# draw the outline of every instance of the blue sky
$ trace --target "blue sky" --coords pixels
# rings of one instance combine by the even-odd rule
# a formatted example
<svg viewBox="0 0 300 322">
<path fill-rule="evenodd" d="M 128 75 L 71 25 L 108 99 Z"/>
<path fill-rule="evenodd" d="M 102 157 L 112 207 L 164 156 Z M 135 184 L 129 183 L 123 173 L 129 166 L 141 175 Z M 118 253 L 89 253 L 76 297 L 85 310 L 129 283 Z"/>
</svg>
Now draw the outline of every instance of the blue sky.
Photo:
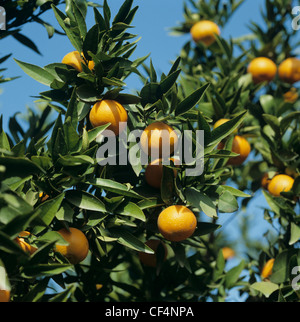
<svg viewBox="0 0 300 322">
<path fill-rule="evenodd" d="M 12 52 L 13 56 L 0 67 L 9 69 L 3 73 L 8 77 L 21 76 L 20 78 L 0 85 L 0 114 L 3 114 L 4 124 L 4 129 L 7 129 L 9 117 L 18 112 L 24 113 L 27 106 L 33 107 L 35 98 L 31 97 L 49 88 L 40 84 L 26 75 L 14 61 L 13 58 L 37 65 L 42 66 L 55 62 L 61 62 L 64 55 L 74 49 L 66 37 L 58 35 L 49 40 L 45 29 L 39 25 L 33 23 L 24 26 L 22 33 L 31 38 L 37 45 L 42 55 L 37 54 L 10 37 L 1 40 L 0 57 Z M 169 35 L 168 28 L 176 26 L 178 22 L 183 21 L 183 0 L 135 0 L 133 4 L 139 6 L 133 24 L 136 28 L 130 29 L 132 33 L 137 34 L 141 39 L 132 58 L 142 57 L 150 53 L 154 65 L 158 72 L 168 72 L 170 68 L 170 61 L 176 59 L 182 47 L 189 39 L 189 35 L 177 37 Z M 224 38 L 235 38 L 249 33 L 247 26 L 250 21 L 261 22 L 260 7 L 264 4 L 264 0 L 246 0 L 227 25 L 221 32 Z M 267 228 L 263 220 L 263 213 L 259 207 L 267 206 L 264 198 L 259 191 L 256 197 L 252 200 L 249 208 L 252 236 L 261 239 Z M 240 215 L 234 218 L 226 228 L 226 232 L 230 234 L 230 238 L 237 243 L 241 237 L 236 227 L 240 219 Z M 114 17 L 123 0 L 107 0 Z M 139 89 L 141 84 L 138 78 L 129 80 L 127 93 L 135 89 Z M 51 10 L 42 17 L 61 31 Z M 234 215 L 227 214 L 221 214 L 219 223 L 223 223 Z M 88 17 L 88 26 L 94 25 L 92 12 Z M 94 1 L 102 4 L 102 1 Z"/>
</svg>

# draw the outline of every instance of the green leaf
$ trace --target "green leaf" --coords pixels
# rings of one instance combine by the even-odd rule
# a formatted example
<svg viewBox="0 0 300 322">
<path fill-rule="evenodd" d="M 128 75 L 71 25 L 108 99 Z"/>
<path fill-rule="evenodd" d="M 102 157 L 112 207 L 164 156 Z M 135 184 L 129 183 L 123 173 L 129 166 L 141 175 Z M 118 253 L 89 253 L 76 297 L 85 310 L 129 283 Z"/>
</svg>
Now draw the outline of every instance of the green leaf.
<svg viewBox="0 0 300 322">
<path fill-rule="evenodd" d="M 120 8 L 113 21 L 113 24 L 115 24 L 119 22 L 124 22 L 129 13 L 132 6 L 133 0 L 125 0 L 121 7 Z"/>
<path fill-rule="evenodd" d="M 202 98 L 205 92 L 209 86 L 209 82 L 198 89 L 196 90 L 182 101 L 179 103 L 175 111 L 175 115 L 178 116 L 186 113 L 192 109 Z"/>
<path fill-rule="evenodd" d="M 90 210 L 95 211 L 102 212 L 106 212 L 106 209 L 104 204 L 100 199 L 93 195 L 89 193 L 82 191 L 76 190 L 66 191 L 66 199 L 73 205 L 82 209 Z"/>
<path fill-rule="evenodd" d="M 221 225 L 211 223 L 203 222 L 198 222 L 197 225 L 197 227 L 193 235 L 194 236 L 201 236 L 209 234 L 222 227 Z"/>
<path fill-rule="evenodd" d="M 240 276 L 240 275 L 245 267 L 245 262 L 243 259 L 239 264 L 228 271 L 225 276 L 225 282 L 226 288 L 231 288 L 235 286 L 235 284 Z"/>
<path fill-rule="evenodd" d="M 267 282 L 263 281 L 261 282 L 257 282 L 251 285 L 251 288 L 260 292 L 265 296 L 268 298 L 269 296 L 277 290 L 279 289 L 279 287 L 278 285 L 271 282 Z"/>
<path fill-rule="evenodd" d="M 81 41 L 79 35 L 74 32 L 74 29 L 70 28 L 65 22 L 67 19 L 67 18 L 56 6 L 52 4 L 51 6 L 54 12 L 56 18 L 58 22 L 62 28 L 65 32 L 71 43 L 78 52 L 81 53 L 82 49 L 82 46 Z"/>
<path fill-rule="evenodd" d="M 218 205 L 219 212 L 226 213 L 232 213 L 238 210 L 239 207 L 236 198 L 228 191 L 226 191 L 220 195 Z"/>
<path fill-rule="evenodd" d="M 38 175 L 39 174 L 45 173 L 44 168 L 43 170 L 40 166 L 26 158 L 16 157 L 17 158 L 11 157 L 0 157 L 0 165 L 5 166 L 6 171 L 5 172 L 3 176 L 4 177 L 17 177 L 24 178 L 34 174 Z"/>
<path fill-rule="evenodd" d="M 25 277 L 40 277 L 51 276 L 55 275 L 60 274 L 73 267 L 71 266 L 73 265 L 63 264 L 36 264 L 34 265 L 27 265 L 22 272 L 21 275 Z"/>
<path fill-rule="evenodd" d="M 39 218 L 43 223 L 45 226 L 50 225 L 50 224 L 55 217 L 59 209 L 61 204 L 64 197 L 64 193 L 61 193 L 61 194 L 54 198 L 50 200 L 48 200 L 39 205 L 36 209 L 39 213 Z M 35 226 L 33 230 L 33 234 L 36 234 L 45 228 L 42 226 Z"/>
<path fill-rule="evenodd" d="M 115 228 L 115 227 L 110 229 L 110 234 L 111 232 L 112 237 L 117 237 L 119 243 L 125 246 L 140 252 L 144 252 L 146 253 L 153 254 L 153 250 L 133 235 L 127 231 L 123 228 Z"/>
<path fill-rule="evenodd" d="M 216 264 L 213 271 L 213 277 L 212 275 L 213 281 L 216 281 L 223 275 L 225 266 L 225 260 L 223 256 L 222 250 L 220 249 L 217 256 L 216 263 Z"/>
<path fill-rule="evenodd" d="M 208 216 L 212 218 L 218 218 L 215 204 L 212 201 L 206 194 L 200 191 L 193 187 L 192 188 L 188 188 L 185 190 L 185 194 L 187 202 L 189 203 L 200 211 L 202 211 Z"/>
<path fill-rule="evenodd" d="M 144 199 L 144 197 L 140 196 L 140 195 L 129 188 L 125 185 L 114 181 L 109 179 L 102 179 L 98 178 L 98 179 L 91 180 L 87 182 L 86 183 L 103 189 L 117 194 L 120 195 L 131 197 L 139 199 Z"/>
<path fill-rule="evenodd" d="M 40 83 L 44 84 L 45 85 L 50 86 L 51 84 L 55 79 L 55 77 L 50 73 L 44 69 L 38 66 L 20 61 L 16 59 L 14 59 L 16 62 L 21 68 L 25 73 Z"/>
<path fill-rule="evenodd" d="M 131 202 L 125 202 L 127 203 L 123 203 L 114 210 L 114 213 L 131 217 L 138 219 L 144 222 L 146 221 L 146 218 L 144 213 L 141 208 L 137 205 Z"/>
<path fill-rule="evenodd" d="M 296 243 L 300 238 L 300 227 L 294 223 L 292 221 L 290 231 L 290 236 L 289 245 L 292 245 Z"/>
</svg>

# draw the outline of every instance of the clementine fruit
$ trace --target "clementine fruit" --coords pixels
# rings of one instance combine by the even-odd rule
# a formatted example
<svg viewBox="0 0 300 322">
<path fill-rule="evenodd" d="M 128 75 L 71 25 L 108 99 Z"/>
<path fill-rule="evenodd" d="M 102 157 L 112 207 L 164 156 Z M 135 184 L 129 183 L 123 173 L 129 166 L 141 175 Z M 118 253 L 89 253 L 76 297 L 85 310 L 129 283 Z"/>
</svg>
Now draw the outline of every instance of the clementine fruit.
<svg viewBox="0 0 300 322">
<path fill-rule="evenodd" d="M 118 135 L 126 129 L 126 123 L 128 119 L 128 115 L 126 110 L 121 104 L 114 100 L 105 99 L 97 102 L 93 106 L 91 110 L 89 115 L 89 119 L 93 127 L 104 125 L 110 123 L 107 130 L 113 131 L 114 135 Z M 113 135 L 106 132 L 108 136 Z"/>
<path fill-rule="evenodd" d="M 277 67 L 275 63 L 270 59 L 265 57 L 259 57 L 254 59 L 253 59 L 248 66 L 247 72 L 248 71 L 252 76 L 253 82 L 256 84 L 266 81 L 268 82 L 272 81 L 275 77 L 277 72 Z"/>
<path fill-rule="evenodd" d="M 299 96 L 298 97 L 297 89 L 295 88 L 291 88 L 290 90 L 285 93 L 284 92 L 283 98 L 284 96 L 284 101 L 287 102 L 292 103 L 296 102 Z"/>
<path fill-rule="evenodd" d="M 72 51 L 65 55 L 62 60 L 62 63 L 69 65 L 76 69 L 78 72 L 82 72 L 83 71 L 82 64 L 83 64 L 87 65 L 90 70 L 94 69 L 95 64 L 94 63 L 92 60 L 90 61 L 85 60 L 83 57 L 83 53 L 80 54 L 78 51 Z"/>
<path fill-rule="evenodd" d="M 19 246 L 24 250 L 22 251 L 29 253 L 31 256 L 37 249 L 37 248 L 29 244 L 25 241 L 23 237 L 26 237 L 30 235 L 30 232 L 26 231 L 22 231 L 22 233 L 21 231 L 16 239 L 15 237 L 15 240 Z"/>
<path fill-rule="evenodd" d="M 209 46 L 213 43 L 214 43 L 216 39 L 215 34 L 220 35 L 220 30 L 217 24 L 211 21 L 207 20 L 203 20 L 194 24 L 191 29 L 190 32 L 192 39 L 197 43 L 201 42 L 202 43 L 207 46 Z"/>
<path fill-rule="evenodd" d="M 59 230 L 58 232 L 70 245 L 62 245 L 56 244 L 55 251 L 60 253 L 68 259 L 71 264 L 77 264 L 84 260 L 87 257 L 89 249 L 89 244 L 87 238 L 83 232 L 76 228 L 70 227 L 69 230 L 65 228 Z"/>
<path fill-rule="evenodd" d="M 8 290 L 0 290 L 0 303 L 9 302 L 10 300 L 10 291 Z"/>
<path fill-rule="evenodd" d="M 269 277 L 272 273 L 273 268 L 275 259 L 273 258 L 271 259 L 269 259 L 265 264 L 262 270 L 261 275 L 264 279 Z"/>
<path fill-rule="evenodd" d="M 147 241 L 144 243 L 154 251 L 154 254 L 151 254 L 143 252 L 139 252 L 139 258 L 142 264 L 143 264 L 146 266 L 152 267 L 156 267 L 157 265 L 157 250 L 160 245 L 163 247 L 164 251 L 164 255 L 163 260 L 165 261 L 167 257 L 167 250 L 166 246 L 162 241 L 155 239 L 151 239 Z"/>
<path fill-rule="evenodd" d="M 287 175 L 283 174 L 280 174 L 273 177 L 268 186 L 268 192 L 274 196 L 280 196 L 281 192 L 287 192 L 291 190 L 293 186 L 294 182 L 294 179 L 291 177 Z"/>
<path fill-rule="evenodd" d="M 241 165 L 247 158 L 251 151 L 251 147 L 249 143 L 244 137 L 236 135 L 233 140 L 232 147 L 231 151 L 240 155 L 229 159 L 227 163 L 229 165 Z M 218 149 L 223 149 L 225 145 L 224 142 L 220 142 L 218 146 Z"/>
<path fill-rule="evenodd" d="M 188 238 L 193 234 L 195 230 L 197 225 L 197 221 L 196 217 L 192 211 L 186 207 L 182 205 L 173 205 L 163 210 L 158 217 L 157 224 L 159 230 L 163 237 L 170 241 L 175 241 L 177 242 L 182 241 Z"/>
<path fill-rule="evenodd" d="M 230 119 L 222 118 L 223 119 L 219 119 L 218 122 L 217 120 L 213 127 L 213 129 L 215 129 L 225 123 L 229 121 L 230 121 Z M 233 134 L 237 134 L 238 133 L 238 129 L 235 129 L 233 133 Z"/>
<path fill-rule="evenodd" d="M 157 159 L 148 164 L 145 171 L 145 179 L 148 184 L 152 187 L 158 189 L 161 187 L 161 183 L 163 174 L 163 164 L 162 159 Z M 177 159 L 171 158 L 175 165 L 178 165 L 180 161 Z M 174 168 L 174 177 L 178 176 L 177 175 L 177 172 Z"/>
<path fill-rule="evenodd" d="M 299 81 L 300 81 L 300 59 L 294 58 L 295 57 L 290 57 L 285 60 L 279 65 L 278 70 L 278 74 L 280 79 L 285 82 L 291 84 L 295 83 Z"/>
<path fill-rule="evenodd" d="M 178 142 L 178 137 L 176 133 L 173 128 L 166 124 L 162 122 L 154 122 L 147 126 L 144 130 L 141 136 L 140 140 L 140 144 L 143 151 L 150 156 L 152 152 L 156 158 L 166 157 L 173 153 L 177 146 Z"/>
<path fill-rule="evenodd" d="M 223 256 L 225 260 L 227 260 L 233 258 L 235 256 L 235 252 L 232 248 L 228 247 L 223 247 L 222 250 Z"/>
<path fill-rule="evenodd" d="M 270 178 L 268 173 L 266 173 L 262 176 L 261 181 L 261 187 L 266 190 L 268 189 L 268 186 L 271 180 L 271 178 Z"/>
</svg>

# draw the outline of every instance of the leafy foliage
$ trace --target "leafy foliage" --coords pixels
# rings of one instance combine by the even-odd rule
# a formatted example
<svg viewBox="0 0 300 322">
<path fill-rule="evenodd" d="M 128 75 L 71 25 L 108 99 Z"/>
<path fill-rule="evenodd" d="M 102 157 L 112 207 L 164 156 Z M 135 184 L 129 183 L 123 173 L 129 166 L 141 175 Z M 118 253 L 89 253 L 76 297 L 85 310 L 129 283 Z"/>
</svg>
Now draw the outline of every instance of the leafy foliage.
<svg viewBox="0 0 300 322">
<path fill-rule="evenodd" d="M 271 83 L 254 85 L 246 68 L 250 60 L 257 55 L 267 55 L 279 63 L 292 54 L 298 44 L 285 46 L 295 34 L 282 23 L 276 29 L 279 17 L 291 18 L 286 1 L 266 1 L 266 12 L 262 13 L 265 19 L 267 32 L 253 23 L 250 29 L 260 42 L 261 47 L 257 47 L 251 37 L 229 41 L 219 36 L 210 48 L 188 41 L 168 72 L 158 75 L 152 63 L 146 65 L 147 56 L 132 61 L 130 58 L 138 43 L 137 36 L 129 32 L 137 7 L 133 7 L 133 0 L 125 0 L 113 19 L 107 0 L 103 2 L 102 12 L 93 6 L 95 24 L 88 30 L 85 19 L 87 7 L 86 1 L 68 1 L 65 12 L 61 11 L 54 2 L 51 6 L 55 17 L 74 48 L 88 60 L 93 60 L 96 66 L 91 71 L 84 63 L 82 73 L 68 65 L 58 62 L 42 67 L 16 60 L 24 72 L 37 81 L 51 88 L 39 94 L 39 102 L 44 106 L 41 116 L 29 111 L 29 130 L 24 131 L 14 116 L 10 120 L 10 131 L 6 134 L 0 126 L 0 258 L 8 277 L 13 301 L 224 301 L 230 290 L 238 287 L 242 294 L 248 294 L 248 301 L 296 301 L 298 297 L 291 285 L 291 269 L 299 264 L 297 244 L 300 236 L 297 206 L 300 194 L 299 165 L 299 103 L 286 103 L 282 96 L 289 86 L 277 78 Z M 193 144 L 193 158 L 197 157 L 197 130 L 202 130 L 205 137 L 203 149 L 203 173 L 190 176 L 186 175 L 196 164 L 181 164 L 175 178 L 169 167 L 164 166 L 161 189 L 157 190 L 147 185 L 144 176 L 145 167 L 140 160 L 133 165 L 101 165 L 97 163 L 97 150 L 104 143 L 98 138 L 110 124 L 92 128 L 89 119 L 90 106 L 102 99 L 113 99 L 124 105 L 128 113 L 128 132 L 143 128 L 155 121 L 165 122 L 181 132 L 189 129 Z M 269 207 L 265 212 L 265 219 L 273 226 L 279 225 L 278 234 L 266 250 L 257 247 L 257 252 L 228 270 L 222 248 L 224 243 L 218 218 L 248 205 L 260 185 L 264 173 L 283 173 L 291 168 L 296 179 L 292 190 L 274 198 L 267 190 L 263 192 Z M 170 204 L 185 204 L 197 215 L 197 229 L 191 237 L 182 242 L 168 242 L 160 235 L 156 223 L 159 212 Z M 189 32 L 192 23 L 202 18 L 214 20 L 223 28 L 243 1 L 199 1 L 189 1 L 184 7 L 184 23 L 174 31 Z M 71 265 L 68 260 L 55 250 L 55 244 L 62 239 L 57 232 L 61 227 L 77 227 L 86 234 L 90 247 L 88 256 L 81 264 Z M 138 252 L 154 253 L 144 242 L 152 236 L 164 240 L 169 251 L 166 262 L 159 255 L 157 268 L 143 266 L 138 259 Z M 228 159 L 237 155 L 231 150 L 235 129 L 251 143 L 253 158 L 239 166 L 232 167 L 227 164 Z M 127 77 L 132 74 L 142 79 L 145 84 L 134 94 L 123 93 Z M 26 241 L 38 249 L 31 255 L 21 249 L 15 239 L 24 230 L 29 231 Z M 262 280 L 259 273 L 268 258 L 276 258 L 270 279 Z M 231 120 L 217 128 L 212 125 L 222 117 Z M 55 122 L 48 121 L 50 113 L 53 109 L 57 114 Z M 126 149 L 129 158 L 132 146 L 138 142 L 127 142 Z M 238 188 L 223 183 L 230 179 Z M 222 151 L 217 148 L 223 141 L 226 147 Z M 57 292 L 48 292 L 53 286 Z M 146 74 L 139 70 L 142 65 Z"/>
</svg>

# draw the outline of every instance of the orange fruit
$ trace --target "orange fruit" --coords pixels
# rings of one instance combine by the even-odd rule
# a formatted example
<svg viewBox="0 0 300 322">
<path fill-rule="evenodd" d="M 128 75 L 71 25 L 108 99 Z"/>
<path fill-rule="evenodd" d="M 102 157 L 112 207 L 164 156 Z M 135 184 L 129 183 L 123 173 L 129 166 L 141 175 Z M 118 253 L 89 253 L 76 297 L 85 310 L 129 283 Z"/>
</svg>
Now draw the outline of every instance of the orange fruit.
<svg viewBox="0 0 300 322">
<path fill-rule="evenodd" d="M 167 257 L 167 250 L 166 246 L 162 241 L 155 239 L 151 239 L 147 241 L 144 243 L 154 251 L 154 254 L 150 254 L 143 252 L 139 252 L 139 258 L 141 262 L 142 263 L 146 266 L 152 267 L 156 267 L 157 263 L 157 250 L 159 246 L 159 245 L 163 246 L 164 252 L 164 258 L 163 260 L 165 261 Z"/>
<path fill-rule="evenodd" d="M 110 100 L 107 99 L 96 102 L 93 106 L 90 112 L 89 117 L 91 123 L 93 127 L 104 125 L 108 123 L 111 123 L 107 129 L 108 130 L 112 131 L 115 135 L 119 135 L 122 131 L 124 131 L 126 127 L 126 123 L 120 124 L 120 122 L 127 122 L 128 116 L 127 112 L 123 106 L 115 100 Z M 107 135 L 110 136 L 110 135 L 107 131 Z"/>
<path fill-rule="evenodd" d="M 29 253 L 31 256 L 37 249 L 37 248 L 29 244 L 25 241 L 23 237 L 26 237 L 30 235 L 31 234 L 27 231 L 23 231 L 19 233 L 19 235 L 15 240 L 19 246 L 24 250 L 22 251 Z"/>
<path fill-rule="evenodd" d="M 278 70 L 279 78 L 284 82 L 292 84 L 297 82 L 300 81 L 300 59 L 294 58 L 290 57 L 292 58 L 288 58 L 282 62 L 279 66 Z"/>
<path fill-rule="evenodd" d="M 40 192 L 39 194 L 39 198 L 41 198 L 41 202 L 47 201 L 46 200 L 50 197 L 48 195 L 43 192 Z"/>
<path fill-rule="evenodd" d="M 190 32 L 191 35 L 193 40 L 197 43 L 201 42 L 202 43 L 207 46 L 209 46 L 213 43 L 214 43 L 216 39 L 215 34 L 220 35 L 220 30 L 217 24 L 211 21 L 207 20 L 203 20 L 194 24 L 191 29 Z"/>
<path fill-rule="evenodd" d="M 195 230 L 197 225 L 197 221 L 196 217 L 192 211 L 186 207 L 181 205 L 173 205 L 163 210 L 158 217 L 157 224 L 159 230 L 163 237 L 170 241 L 175 241 L 177 242 L 182 241 L 188 238 L 193 234 Z"/>
<path fill-rule="evenodd" d="M 151 187 L 159 189 L 161 187 L 161 183 L 163 174 L 163 166 L 162 159 L 157 159 L 153 161 L 148 165 L 147 166 L 145 172 L 145 179 L 146 181 Z M 177 159 L 171 158 L 175 165 L 177 165 L 181 162 Z M 177 172 L 174 168 L 174 177 L 176 177 L 177 176 Z M 170 164 L 171 166 L 171 161 Z"/>
<path fill-rule="evenodd" d="M 83 57 L 83 53 L 80 54 L 78 51 L 72 51 L 65 55 L 62 60 L 62 63 L 69 65 L 76 69 L 78 72 L 82 72 L 83 70 L 81 63 L 82 63 L 88 66 L 88 67 L 91 71 L 93 69 L 95 64 L 94 63 L 93 61 L 88 61 L 84 59 Z"/>
<path fill-rule="evenodd" d="M 268 188 L 268 186 L 271 180 L 271 177 L 270 179 L 268 173 L 265 173 L 262 178 L 261 180 L 261 184 L 262 188 L 267 190 Z"/>
<path fill-rule="evenodd" d="M 140 139 L 140 144 L 143 151 L 150 156 L 153 152 L 156 158 L 166 157 L 173 153 L 177 146 L 178 142 L 178 137 L 176 133 L 173 128 L 166 124 L 161 122 L 154 122 L 146 127 L 143 132 Z"/>
<path fill-rule="evenodd" d="M 229 121 L 230 121 L 230 119 L 222 118 L 223 119 L 219 119 L 218 122 L 217 120 L 213 127 L 213 129 L 215 129 L 225 123 Z M 238 130 L 239 129 L 235 129 L 233 133 L 233 134 L 237 134 Z"/>
<path fill-rule="evenodd" d="M 264 278 L 268 278 L 272 273 L 272 271 L 275 259 L 273 258 L 271 259 L 269 259 L 264 266 L 262 270 L 261 275 Z"/>
<path fill-rule="evenodd" d="M 284 96 L 284 101 L 286 102 L 293 103 L 298 100 L 299 95 L 298 97 L 297 89 L 295 88 L 291 88 L 288 92 L 284 93 L 283 98 Z"/>
<path fill-rule="evenodd" d="M 280 196 L 280 193 L 283 192 L 287 192 L 291 190 L 293 186 L 294 182 L 294 179 L 291 177 L 287 175 L 283 174 L 280 174 L 273 177 L 268 186 L 268 191 L 274 196 Z"/>
<path fill-rule="evenodd" d="M 247 158 L 251 151 L 251 147 L 249 143 L 244 137 L 236 135 L 233 140 L 232 147 L 231 151 L 235 153 L 240 154 L 239 156 L 235 157 L 229 159 L 227 164 L 230 165 L 241 165 Z M 223 149 L 225 145 L 224 142 L 220 142 L 218 146 L 218 149 Z"/>
<path fill-rule="evenodd" d="M 233 258 L 235 256 L 235 252 L 232 248 L 228 247 L 223 247 L 222 250 L 223 256 L 225 260 Z"/>
<path fill-rule="evenodd" d="M 255 84 L 260 83 L 265 81 L 269 82 L 273 80 L 276 75 L 277 71 L 277 67 L 275 63 L 270 59 L 265 57 L 259 57 L 254 59 L 253 59 L 248 66 L 247 70 L 252 76 L 253 81 Z"/>
<path fill-rule="evenodd" d="M 87 239 L 84 233 L 78 229 L 72 227 L 68 230 L 65 228 L 59 230 L 58 232 L 70 245 L 62 245 L 56 244 L 55 251 L 60 253 L 68 259 L 71 264 L 77 264 L 84 260 L 87 257 L 89 249 L 89 244 Z"/>
<path fill-rule="evenodd" d="M 7 302 L 11 301 L 10 300 L 10 291 L 8 290 L 0 290 L 0 303 Z"/>
</svg>

